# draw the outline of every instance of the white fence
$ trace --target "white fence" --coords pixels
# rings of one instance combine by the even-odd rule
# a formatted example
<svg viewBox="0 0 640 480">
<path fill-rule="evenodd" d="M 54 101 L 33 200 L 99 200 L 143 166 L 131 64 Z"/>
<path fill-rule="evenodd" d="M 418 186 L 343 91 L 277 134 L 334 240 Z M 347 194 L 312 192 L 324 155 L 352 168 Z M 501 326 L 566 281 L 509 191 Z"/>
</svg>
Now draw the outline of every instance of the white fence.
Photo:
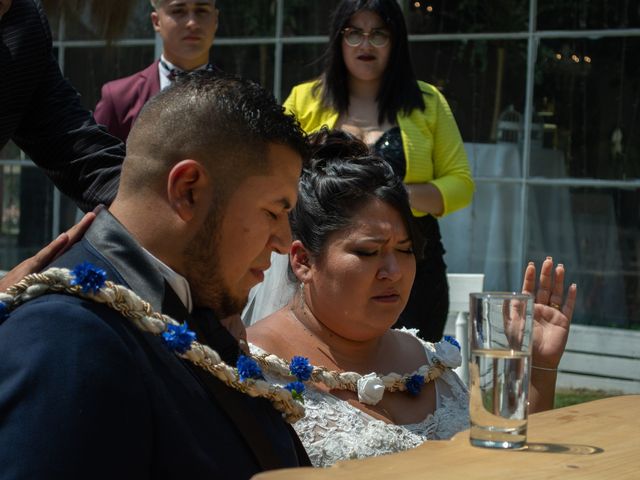
<svg viewBox="0 0 640 480">
<path fill-rule="evenodd" d="M 573 388 L 598 389 L 633 394 L 640 394 L 640 331 L 580 325 L 572 325 L 566 349 L 560 364 L 557 384 L 557 388 Z M 474 291 L 482 291 L 482 275 L 470 274 L 448 274 L 450 290 L 450 308 L 448 320 L 445 329 L 445 334 L 454 336 L 461 342 L 463 359 L 467 358 L 469 294 Z M 466 384 L 468 380 L 468 368 L 465 361 L 456 371 Z"/>
<path fill-rule="evenodd" d="M 572 325 L 566 350 L 559 366 L 557 388 L 581 388 L 611 390 L 629 394 L 640 394 L 640 331 L 580 325 Z"/>
</svg>

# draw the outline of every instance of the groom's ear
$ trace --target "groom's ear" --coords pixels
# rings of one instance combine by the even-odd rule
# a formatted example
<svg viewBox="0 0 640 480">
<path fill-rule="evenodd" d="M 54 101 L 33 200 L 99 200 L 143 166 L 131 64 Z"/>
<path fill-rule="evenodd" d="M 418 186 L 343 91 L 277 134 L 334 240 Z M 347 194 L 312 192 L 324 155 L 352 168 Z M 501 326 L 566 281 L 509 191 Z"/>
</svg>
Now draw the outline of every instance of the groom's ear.
<svg viewBox="0 0 640 480">
<path fill-rule="evenodd" d="M 169 172 L 167 179 L 166 193 L 169 203 L 174 211 L 180 218 L 184 222 L 193 222 L 193 220 L 203 221 L 210 208 L 212 193 L 211 179 L 203 165 L 198 161 L 191 159 L 185 159 L 174 165 Z"/>
<path fill-rule="evenodd" d="M 312 264 L 309 253 L 303 244 L 300 240 L 295 240 L 292 244 L 290 250 L 290 261 L 292 269 L 298 280 L 304 283 L 308 283 L 311 279 L 312 275 L 311 263 Z"/>
</svg>

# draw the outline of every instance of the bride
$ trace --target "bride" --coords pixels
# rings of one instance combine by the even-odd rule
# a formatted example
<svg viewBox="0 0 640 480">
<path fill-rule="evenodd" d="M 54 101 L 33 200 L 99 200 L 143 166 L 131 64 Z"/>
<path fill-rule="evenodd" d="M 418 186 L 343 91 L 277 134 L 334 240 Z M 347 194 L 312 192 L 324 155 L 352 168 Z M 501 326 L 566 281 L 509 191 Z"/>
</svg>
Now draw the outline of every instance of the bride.
<svg viewBox="0 0 640 480">
<path fill-rule="evenodd" d="M 356 372 L 364 376 L 358 383 L 358 392 L 314 383 L 304 391 L 306 416 L 294 426 L 315 466 L 325 466 L 342 459 L 379 455 L 415 447 L 426 440 L 447 438 L 468 427 L 467 389 L 452 370 L 460 361 L 458 349 L 446 340 L 435 344 L 422 341 L 411 331 L 390 329 L 407 302 L 415 272 L 415 254 L 421 246 L 414 245 L 410 208 L 405 188 L 385 161 L 369 154 L 367 146 L 347 134 L 324 130 L 311 140 L 316 152 L 310 166 L 304 170 L 300 182 L 298 202 L 290 217 L 294 241 L 290 249 L 292 280 L 299 286 L 288 305 L 248 328 L 248 337 L 254 355 L 274 354 L 285 360 L 301 354 L 313 365 L 340 372 Z M 555 388 L 555 371 L 565 346 L 576 295 L 575 284 L 568 289 L 562 310 L 550 307 L 550 303 L 562 304 L 564 268 L 558 264 L 552 288 L 553 261 L 548 258 L 542 266 L 536 304 L 530 399 L 532 412 L 552 407 Z M 379 374 L 416 372 L 404 391 L 385 392 L 371 371 Z M 528 264 L 523 290 L 533 292 L 535 285 L 535 266 Z M 269 378 L 286 384 L 286 379 Z"/>
</svg>

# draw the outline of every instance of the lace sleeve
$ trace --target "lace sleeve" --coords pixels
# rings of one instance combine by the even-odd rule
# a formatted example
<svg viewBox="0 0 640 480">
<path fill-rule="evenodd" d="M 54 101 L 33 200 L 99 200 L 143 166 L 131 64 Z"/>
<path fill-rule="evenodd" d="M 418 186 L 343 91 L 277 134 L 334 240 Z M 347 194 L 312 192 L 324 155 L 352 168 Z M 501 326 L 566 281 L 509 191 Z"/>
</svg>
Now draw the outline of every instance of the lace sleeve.
<svg viewBox="0 0 640 480">
<path fill-rule="evenodd" d="M 406 450 L 419 445 L 426 439 L 421 435 L 401 426 L 391 425 L 374 418 L 332 395 L 310 388 L 305 397 L 306 416 L 296 423 L 294 427 L 307 451 L 314 466 L 328 466 L 340 460 L 376 456 Z"/>
<path fill-rule="evenodd" d="M 434 416 L 436 417 L 437 427 L 433 434 L 433 439 L 449 439 L 458 432 L 469 428 L 469 412 L 468 408 L 469 400 L 468 392 L 467 388 L 460 378 L 453 370 L 448 368 L 443 373 L 435 382 L 437 397 L 437 406 Z M 437 351 L 434 344 L 423 340 L 416 336 L 414 332 L 406 332 L 412 334 L 423 344 L 429 363 L 433 363 L 434 360 L 438 358 Z"/>
<path fill-rule="evenodd" d="M 374 418 L 341 399 L 310 386 L 305 390 L 305 417 L 294 424 L 294 428 L 298 434 L 314 466 L 328 466 L 340 460 L 376 456 L 405 450 L 416 447 L 427 440 L 448 439 L 459 431 L 468 428 L 468 396 L 465 385 L 453 371 L 447 369 L 436 381 L 437 406 L 435 412 L 419 423 L 406 425 L 393 425 Z M 434 345 L 423 342 L 429 362 L 433 362 L 435 353 Z M 265 353 L 260 348 L 252 345 L 251 350 L 256 353 Z M 277 383 L 286 383 L 283 379 L 267 378 Z"/>
</svg>

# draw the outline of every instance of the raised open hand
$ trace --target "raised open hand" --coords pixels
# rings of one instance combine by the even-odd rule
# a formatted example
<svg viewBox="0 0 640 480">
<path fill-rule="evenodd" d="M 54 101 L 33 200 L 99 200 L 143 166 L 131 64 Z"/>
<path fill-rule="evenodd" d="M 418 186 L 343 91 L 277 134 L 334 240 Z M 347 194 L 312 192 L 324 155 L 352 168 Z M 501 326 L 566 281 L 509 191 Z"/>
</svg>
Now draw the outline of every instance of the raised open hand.
<svg viewBox="0 0 640 480">
<path fill-rule="evenodd" d="M 557 368 L 565 348 L 568 337 L 571 320 L 574 310 L 577 292 L 576 284 L 571 284 L 565 294 L 564 285 L 565 270 L 563 264 L 559 264 L 554 268 L 552 257 L 547 257 L 541 265 L 538 287 L 536 291 L 536 265 L 530 261 L 525 270 L 522 292 L 534 295 L 534 315 L 532 357 L 532 364 L 537 367 L 548 368 Z"/>
</svg>

